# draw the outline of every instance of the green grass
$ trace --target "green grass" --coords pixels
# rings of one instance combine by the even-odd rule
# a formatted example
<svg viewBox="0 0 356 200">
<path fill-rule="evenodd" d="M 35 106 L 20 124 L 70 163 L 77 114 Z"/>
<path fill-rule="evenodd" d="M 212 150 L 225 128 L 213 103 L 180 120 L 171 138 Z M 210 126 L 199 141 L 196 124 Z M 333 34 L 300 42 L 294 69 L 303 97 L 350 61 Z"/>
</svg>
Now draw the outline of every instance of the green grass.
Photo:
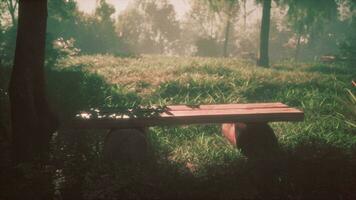
<svg viewBox="0 0 356 200">
<path fill-rule="evenodd" d="M 94 107 L 131 107 L 137 105 L 202 104 L 218 103 L 281 102 L 305 111 L 305 122 L 293 123 L 272 123 L 282 149 L 282 154 L 278 160 L 273 163 L 264 163 L 274 165 L 277 171 L 276 180 L 268 185 L 263 185 L 266 174 L 261 174 L 262 165 L 248 161 L 239 151 L 226 142 L 220 134 L 220 127 L 216 125 L 202 126 L 156 127 L 149 130 L 150 161 L 146 166 L 115 167 L 111 168 L 100 163 L 104 135 L 100 132 L 59 133 L 54 140 L 53 154 L 60 164 L 61 172 L 59 176 L 66 178 L 61 187 L 62 193 L 68 196 L 75 190 L 80 191 L 86 199 L 114 199 L 118 197 L 129 199 L 151 198 L 156 199 L 176 198 L 181 199 L 249 199 L 262 198 L 267 196 L 284 199 L 351 199 L 356 197 L 356 130 L 350 123 L 355 124 L 355 116 L 348 112 L 354 108 L 347 89 L 355 95 L 355 90 L 351 85 L 351 80 L 356 77 L 356 70 L 340 65 L 325 65 L 318 63 L 308 63 L 298 64 L 287 62 L 274 65 L 269 68 L 260 68 L 250 63 L 235 59 L 145 56 L 138 58 L 119 58 L 111 56 L 98 55 L 77 57 L 60 61 L 56 70 L 48 71 L 49 92 L 54 106 L 64 120 L 70 118 L 76 112 Z M 80 188 L 75 184 L 79 182 Z"/>
</svg>

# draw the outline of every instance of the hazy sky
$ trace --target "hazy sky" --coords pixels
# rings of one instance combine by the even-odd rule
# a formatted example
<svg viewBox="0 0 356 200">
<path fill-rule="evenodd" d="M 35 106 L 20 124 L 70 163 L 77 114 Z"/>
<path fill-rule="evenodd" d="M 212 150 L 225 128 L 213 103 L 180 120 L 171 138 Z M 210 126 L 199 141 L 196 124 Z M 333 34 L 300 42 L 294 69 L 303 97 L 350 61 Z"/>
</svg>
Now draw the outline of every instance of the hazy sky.
<svg viewBox="0 0 356 200">
<path fill-rule="evenodd" d="M 181 17 L 186 12 L 189 10 L 189 3 L 186 1 L 188 0 L 169 0 L 174 6 L 178 16 Z M 81 10 L 88 13 L 92 12 L 95 9 L 96 5 L 96 0 L 77 0 L 80 11 Z M 107 0 L 107 2 L 115 6 L 117 13 L 123 11 L 132 0 Z"/>
</svg>

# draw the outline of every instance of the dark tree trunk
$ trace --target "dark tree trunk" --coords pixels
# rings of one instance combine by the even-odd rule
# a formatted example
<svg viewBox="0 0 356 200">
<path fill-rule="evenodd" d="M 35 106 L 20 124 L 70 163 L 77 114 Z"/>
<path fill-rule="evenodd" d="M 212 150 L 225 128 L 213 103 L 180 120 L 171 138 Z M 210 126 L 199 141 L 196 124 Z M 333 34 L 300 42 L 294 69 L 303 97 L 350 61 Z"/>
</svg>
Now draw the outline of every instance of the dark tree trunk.
<svg viewBox="0 0 356 200">
<path fill-rule="evenodd" d="M 270 22 L 271 2 L 271 0 L 263 0 L 263 13 L 261 26 L 260 37 L 260 55 L 258 63 L 259 66 L 265 66 L 265 67 L 269 66 L 269 55 L 268 51 L 269 47 L 269 42 Z"/>
<path fill-rule="evenodd" d="M 50 109 L 47 99 L 45 89 L 44 65 L 45 53 L 45 44 L 47 13 L 47 0 L 19 0 L 19 11 L 17 37 L 14 64 L 9 88 L 11 112 L 12 134 L 13 158 L 14 164 L 31 161 L 38 158 L 42 160 L 46 159 L 48 154 L 50 137 L 53 132 L 57 129 L 58 125 L 57 119 Z"/>
</svg>

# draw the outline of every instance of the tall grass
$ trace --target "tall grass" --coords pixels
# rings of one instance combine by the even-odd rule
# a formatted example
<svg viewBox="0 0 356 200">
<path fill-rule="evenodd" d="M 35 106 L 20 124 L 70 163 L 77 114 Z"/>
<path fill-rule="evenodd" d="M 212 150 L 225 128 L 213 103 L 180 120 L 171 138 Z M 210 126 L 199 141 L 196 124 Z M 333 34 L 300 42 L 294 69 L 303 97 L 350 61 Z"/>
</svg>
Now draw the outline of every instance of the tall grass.
<svg viewBox="0 0 356 200">
<path fill-rule="evenodd" d="M 305 111 L 305 121 L 298 123 L 272 123 L 282 149 L 281 157 L 274 162 L 262 165 L 251 162 L 221 137 L 219 125 L 202 125 L 171 127 L 154 127 L 149 130 L 150 161 L 146 166 L 112 167 L 101 163 L 101 151 L 105 133 L 95 131 L 62 131 L 55 135 L 53 146 L 53 154 L 60 170 L 59 177 L 66 179 L 58 189 L 65 196 L 69 197 L 78 191 L 87 199 L 142 199 L 146 198 L 157 199 L 201 199 L 249 199 L 273 197 L 279 199 L 351 199 L 356 197 L 356 174 L 353 170 L 356 166 L 356 142 L 355 127 L 349 125 L 355 123 L 354 115 L 348 113 L 354 106 L 347 99 L 356 92 L 349 83 L 356 75 L 356 71 L 341 65 L 322 65 L 318 63 L 297 64 L 288 62 L 277 64 L 268 69 L 257 67 L 250 63 L 235 59 L 211 58 L 189 58 L 146 56 L 135 58 L 119 58 L 111 56 L 99 55 L 75 57 L 61 61 L 58 68 L 48 72 L 49 92 L 54 106 L 64 119 L 70 119 L 76 112 L 94 107 L 129 108 L 138 105 L 201 104 L 222 103 L 269 102 L 279 101 Z M 265 182 L 264 178 L 270 173 L 274 174 L 273 182 Z M 262 169 L 268 165 L 272 165 L 273 172 Z"/>
</svg>

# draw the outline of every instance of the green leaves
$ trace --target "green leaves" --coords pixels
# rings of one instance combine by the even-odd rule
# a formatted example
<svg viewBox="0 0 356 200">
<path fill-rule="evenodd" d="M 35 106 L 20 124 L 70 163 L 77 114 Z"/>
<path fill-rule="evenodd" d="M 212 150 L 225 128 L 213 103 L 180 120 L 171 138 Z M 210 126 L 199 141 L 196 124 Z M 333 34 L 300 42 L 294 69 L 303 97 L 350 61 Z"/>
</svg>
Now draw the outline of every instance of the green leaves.
<svg viewBox="0 0 356 200">
<path fill-rule="evenodd" d="M 288 5 L 288 14 L 287 12 L 288 21 L 296 33 L 303 34 L 307 34 L 313 26 L 322 27 L 324 23 L 333 18 L 337 17 L 337 5 L 335 0 L 312 0 L 314 1 L 306 0 L 281 0 L 281 4 Z"/>
</svg>

